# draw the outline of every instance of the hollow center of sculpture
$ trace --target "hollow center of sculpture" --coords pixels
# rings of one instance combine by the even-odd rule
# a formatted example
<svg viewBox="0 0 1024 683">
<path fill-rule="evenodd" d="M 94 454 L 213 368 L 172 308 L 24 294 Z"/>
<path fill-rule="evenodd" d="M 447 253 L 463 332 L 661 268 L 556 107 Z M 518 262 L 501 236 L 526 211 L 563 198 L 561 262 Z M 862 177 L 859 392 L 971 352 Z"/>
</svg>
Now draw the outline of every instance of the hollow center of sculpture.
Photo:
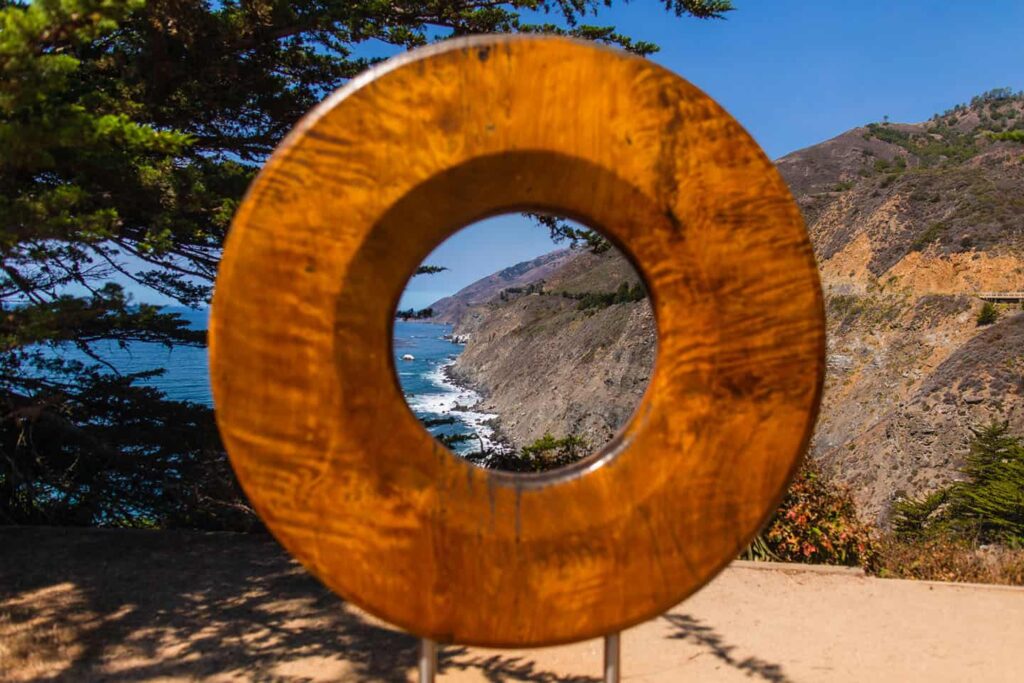
<svg viewBox="0 0 1024 683">
<path fill-rule="evenodd" d="M 569 220 L 553 216 L 511 214 L 481 221 L 461 230 L 436 248 L 408 281 L 394 318 L 393 351 L 399 385 L 412 412 L 428 431 L 455 454 L 482 468 L 519 472 L 543 472 L 571 465 L 601 451 L 629 421 L 647 387 L 655 358 L 656 327 L 644 282 L 629 260 L 599 232 Z"/>
</svg>

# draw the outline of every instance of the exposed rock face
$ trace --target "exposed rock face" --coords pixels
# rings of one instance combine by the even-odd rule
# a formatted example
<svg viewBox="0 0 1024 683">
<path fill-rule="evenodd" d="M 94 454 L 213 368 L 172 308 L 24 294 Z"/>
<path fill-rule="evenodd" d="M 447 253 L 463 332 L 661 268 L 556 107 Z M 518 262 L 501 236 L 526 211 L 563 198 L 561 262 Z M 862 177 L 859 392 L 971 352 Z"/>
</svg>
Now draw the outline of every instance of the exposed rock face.
<svg viewBox="0 0 1024 683">
<path fill-rule="evenodd" d="M 570 435 L 582 436 L 594 449 L 603 445 L 628 421 L 647 386 L 653 364 L 655 345 L 655 324 L 647 299 L 579 310 L 577 295 L 614 292 L 623 282 L 634 286 L 640 280 L 626 260 L 610 251 L 599 255 L 573 250 L 540 286 L 535 286 L 530 293 L 499 291 L 490 303 L 467 307 L 455 332 L 469 335 L 469 342 L 451 370 L 455 378 L 471 384 L 485 396 L 485 410 L 500 415 L 500 432 L 516 447 L 530 444 L 548 432 L 559 438 Z"/>
<path fill-rule="evenodd" d="M 918 125 L 865 126 L 777 161 L 805 215 L 825 286 L 828 317 L 828 369 L 823 409 L 810 452 L 840 479 L 851 486 L 864 517 L 886 524 L 892 501 L 899 496 L 924 494 L 955 477 L 967 451 L 971 428 L 994 419 L 1009 420 L 1014 431 L 1023 432 L 1022 375 L 1024 368 L 1024 318 L 1012 307 L 1004 307 L 1000 321 L 984 328 L 976 325 L 980 291 L 1024 290 L 1024 144 L 989 139 L 988 130 L 1024 126 L 1024 102 L 1020 97 L 989 99 Z"/>
<path fill-rule="evenodd" d="M 1024 98 L 1000 94 L 921 123 L 863 126 L 777 161 L 803 211 L 819 263 L 826 295 L 829 339 L 825 398 L 811 452 L 841 481 L 850 484 L 864 517 L 886 524 L 894 497 L 923 494 L 955 477 L 966 453 L 971 428 L 995 419 L 1008 420 L 1017 434 L 1024 431 L 1024 313 L 1005 305 L 995 325 L 978 327 L 979 291 L 1024 291 L 1024 144 L 991 138 L 992 131 L 1024 129 Z M 636 278 L 623 259 L 569 251 L 537 278 L 522 272 L 547 293 L 499 297 L 501 286 L 465 305 L 456 331 L 473 335 L 455 371 L 484 391 L 512 440 L 521 446 L 549 431 L 556 435 L 582 432 L 597 445 L 624 423 L 642 393 L 653 361 L 655 328 L 647 302 L 613 305 L 589 314 L 577 311 L 573 300 L 549 294 L 558 291 L 613 291 L 624 278 Z"/>
<path fill-rule="evenodd" d="M 862 513 L 884 524 L 892 501 L 898 496 L 923 494 L 953 479 L 967 451 L 971 428 L 995 419 L 1009 419 L 1016 432 L 1024 431 L 1024 415 L 1021 410 L 1022 372 L 1024 368 L 1024 315 L 1007 315 L 993 326 L 978 328 L 975 321 L 980 303 L 967 295 L 917 295 L 905 292 L 875 292 L 851 296 L 833 295 L 828 299 L 829 329 L 828 366 L 823 408 L 810 452 L 852 488 Z"/>
</svg>

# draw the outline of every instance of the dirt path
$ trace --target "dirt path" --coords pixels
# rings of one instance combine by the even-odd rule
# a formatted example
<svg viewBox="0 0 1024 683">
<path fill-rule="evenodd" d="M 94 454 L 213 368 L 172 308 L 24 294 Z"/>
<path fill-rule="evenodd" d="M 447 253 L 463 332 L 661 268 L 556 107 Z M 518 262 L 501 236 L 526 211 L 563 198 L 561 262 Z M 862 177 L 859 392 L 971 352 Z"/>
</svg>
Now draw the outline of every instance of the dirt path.
<svg viewBox="0 0 1024 683">
<path fill-rule="evenodd" d="M 269 539 L 228 534 L 0 528 L 0 681 L 412 681 L 416 640 L 374 620 L 330 595 L 293 563 Z M 870 579 L 852 571 L 736 563 L 699 594 L 674 610 L 623 634 L 624 680 L 639 682 L 720 681 L 1019 681 L 1019 653 L 1024 652 L 1024 589 Z M 600 669 L 600 641 L 529 651 L 490 651 L 447 646 L 442 652 L 440 681 L 515 681 L 545 683 L 597 682 Z"/>
</svg>

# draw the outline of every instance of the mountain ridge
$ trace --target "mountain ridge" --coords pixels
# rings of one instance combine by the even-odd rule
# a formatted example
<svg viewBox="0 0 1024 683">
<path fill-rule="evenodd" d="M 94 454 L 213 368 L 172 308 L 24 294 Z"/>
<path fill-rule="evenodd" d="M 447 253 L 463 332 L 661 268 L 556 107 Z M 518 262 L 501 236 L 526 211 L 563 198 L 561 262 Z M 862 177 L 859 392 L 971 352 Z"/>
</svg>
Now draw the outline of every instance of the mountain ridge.
<svg viewBox="0 0 1024 683">
<path fill-rule="evenodd" d="M 573 257 L 574 253 L 571 249 L 561 248 L 509 266 L 477 280 L 449 296 L 441 298 L 427 307 L 433 311 L 432 320 L 441 323 L 458 324 L 468 308 L 474 305 L 486 303 L 499 294 L 502 289 L 526 286 L 541 280 L 566 260 Z"/>
</svg>

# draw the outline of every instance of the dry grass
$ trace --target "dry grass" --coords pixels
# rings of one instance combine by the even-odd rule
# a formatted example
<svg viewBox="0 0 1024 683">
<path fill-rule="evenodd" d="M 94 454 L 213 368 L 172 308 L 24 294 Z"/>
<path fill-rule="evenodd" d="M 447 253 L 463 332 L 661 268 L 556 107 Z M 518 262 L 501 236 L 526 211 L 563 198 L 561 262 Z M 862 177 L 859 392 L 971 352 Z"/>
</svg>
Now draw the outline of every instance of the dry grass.
<svg viewBox="0 0 1024 683">
<path fill-rule="evenodd" d="M 927 540 L 905 541 L 887 538 L 876 544 L 877 555 L 873 565 L 867 569 L 880 577 L 955 582 L 983 583 L 1024 586 L 1024 549 L 1015 549 L 996 546 L 976 546 L 961 540 L 941 537 Z"/>
</svg>

